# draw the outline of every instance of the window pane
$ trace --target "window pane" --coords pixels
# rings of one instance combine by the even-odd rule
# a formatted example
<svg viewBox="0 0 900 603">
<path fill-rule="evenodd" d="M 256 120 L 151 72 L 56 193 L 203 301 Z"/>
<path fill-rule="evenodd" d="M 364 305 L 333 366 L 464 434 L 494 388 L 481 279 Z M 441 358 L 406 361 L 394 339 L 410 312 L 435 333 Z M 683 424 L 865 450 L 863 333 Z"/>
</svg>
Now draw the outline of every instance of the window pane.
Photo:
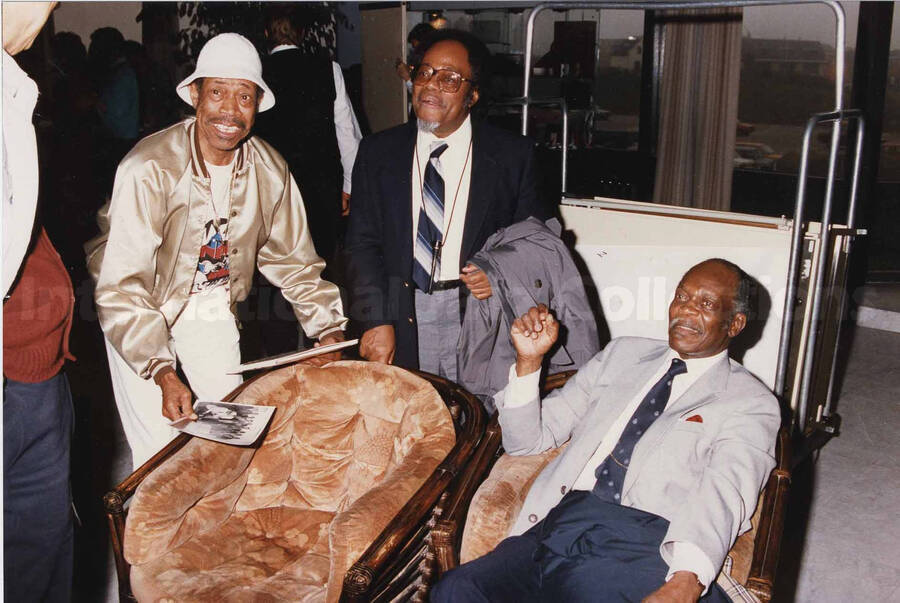
<svg viewBox="0 0 900 603">
<path fill-rule="evenodd" d="M 836 17 L 829 7 L 819 4 L 744 7 L 743 30 L 738 116 L 731 206 L 734 211 L 768 215 L 793 215 L 804 130 L 812 114 L 831 111 L 835 108 L 835 83 L 838 53 L 835 49 Z M 809 149 L 806 217 L 818 220 L 824 198 L 832 125 L 823 123 L 814 130 Z M 859 2 L 841 2 L 846 12 L 843 86 L 844 108 L 849 106 Z M 837 159 L 834 219 L 844 221 L 846 198 L 842 189 L 847 168 L 847 137 L 843 136 Z"/>
<path fill-rule="evenodd" d="M 558 99 L 565 99 L 568 111 L 568 142 L 571 149 L 583 149 L 589 145 L 589 124 L 593 122 L 597 60 L 597 41 L 600 10 L 544 10 L 535 18 L 534 45 L 532 53 L 533 67 L 530 90 L 530 97 L 537 100 L 530 109 L 529 131 L 538 143 L 549 149 L 562 149 L 562 112 Z"/>
<path fill-rule="evenodd" d="M 637 150 L 640 102 L 644 12 L 636 10 L 603 10 L 600 14 L 598 45 L 597 75 L 594 90 L 596 108 L 594 118 L 591 146 L 600 149 Z"/>
<path fill-rule="evenodd" d="M 900 269 L 900 239 L 897 235 L 900 222 L 900 2 L 895 2 L 894 7 L 887 81 L 876 198 L 863 201 L 876 206 L 863 209 L 862 216 L 872 216 L 871 222 L 862 224 L 869 229 L 868 254 L 867 266 L 871 277 L 897 280 Z"/>
<path fill-rule="evenodd" d="M 833 11 L 822 5 L 748 7 L 744 9 L 740 87 L 735 162 L 735 169 L 798 173 L 803 132 L 807 121 L 812 114 L 832 110 L 835 105 L 835 19 Z M 831 128 L 823 125 L 815 131 L 810 149 L 809 174 L 823 177 L 826 173 Z M 855 36 L 858 2 L 845 3 L 849 52 L 845 52 L 845 97 L 849 97 L 849 86 L 852 81 L 852 50 Z"/>
<path fill-rule="evenodd" d="M 900 184 L 900 30 L 900 2 L 894 2 L 894 16 L 891 37 L 884 115 L 881 153 L 878 177 L 880 182 Z"/>
</svg>

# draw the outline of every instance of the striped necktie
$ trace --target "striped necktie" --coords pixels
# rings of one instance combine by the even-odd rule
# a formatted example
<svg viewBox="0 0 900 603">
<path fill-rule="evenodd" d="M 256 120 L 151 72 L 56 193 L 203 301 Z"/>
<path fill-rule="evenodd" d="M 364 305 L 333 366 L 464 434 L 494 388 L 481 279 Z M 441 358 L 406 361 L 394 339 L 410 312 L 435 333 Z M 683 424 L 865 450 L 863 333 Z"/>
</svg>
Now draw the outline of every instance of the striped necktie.
<svg viewBox="0 0 900 603">
<path fill-rule="evenodd" d="M 672 382 L 675 377 L 687 372 L 687 365 L 680 359 L 674 358 L 668 370 L 648 392 L 633 414 L 612 452 L 595 470 L 597 480 L 592 492 L 602 500 L 616 504 L 621 504 L 621 495 L 625 477 L 634 448 L 640 438 L 666 407 L 671 393 Z"/>
<path fill-rule="evenodd" d="M 439 157 L 449 147 L 445 142 L 439 142 L 432 150 L 424 174 L 422 188 L 422 206 L 419 213 L 412 274 L 413 281 L 419 289 L 426 292 L 430 290 L 432 275 L 437 279 L 440 273 L 440 257 L 434 258 L 436 243 L 442 239 L 445 185 L 440 172 L 441 168 Z M 434 263 L 434 273 L 431 272 Z"/>
</svg>

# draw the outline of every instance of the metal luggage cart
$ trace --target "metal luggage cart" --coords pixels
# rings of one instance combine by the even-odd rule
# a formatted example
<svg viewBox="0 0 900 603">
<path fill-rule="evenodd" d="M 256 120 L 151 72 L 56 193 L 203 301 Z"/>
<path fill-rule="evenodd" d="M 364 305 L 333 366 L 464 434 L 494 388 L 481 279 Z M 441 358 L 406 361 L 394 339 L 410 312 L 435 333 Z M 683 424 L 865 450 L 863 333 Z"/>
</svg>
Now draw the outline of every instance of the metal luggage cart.
<svg viewBox="0 0 900 603">
<path fill-rule="evenodd" d="M 792 427 L 803 454 L 795 456 L 795 462 L 836 435 L 841 420 L 836 410 L 834 376 L 842 322 L 847 306 L 846 282 L 848 258 L 854 239 L 866 231 L 855 228 L 860 164 L 865 124 L 861 112 L 856 109 L 845 109 L 842 86 L 845 70 L 845 18 L 844 10 L 835 0 L 800 0 L 808 4 L 824 4 L 833 11 L 836 21 L 836 61 L 833 111 L 812 115 L 807 122 L 802 141 L 801 159 L 794 211 L 792 216 L 782 218 L 782 228 L 790 230 L 791 240 L 775 380 L 773 390 L 792 411 Z M 788 4 L 783 0 L 745 0 L 651 1 L 556 2 L 540 4 L 532 10 L 527 23 L 524 62 L 524 80 L 522 97 L 508 101 L 522 106 L 522 134 L 528 134 L 528 106 L 548 101 L 530 97 L 535 20 L 546 9 L 604 9 L 645 10 L 716 8 Z M 809 152 L 813 132 L 818 126 L 831 123 L 832 127 L 821 222 L 813 224 L 806 219 Z M 844 224 L 835 224 L 832 218 L 837 162 L 842 126 L 845 122 L 857 123 L 848 211 Z M 604 204 L 602 200 L 584 200 L 567 195 L 567 150 L 564 142 L 562 152 L 562 173 L 561 200 L 563 204 Z M 686 212 L 722 219 L 721 212 L 690 210 L 661 205 L 629 203 L 648 206 L 657 215 L 684 216 Z M 563 142 L 568 140 L 566 105 L 555 100 L 563 114 Z M 766 222 L 772 219 L 741 214 L 740 220 Z M 818 242 L 812 245 L 807 239 L 811 237 Z"/>
</svg>

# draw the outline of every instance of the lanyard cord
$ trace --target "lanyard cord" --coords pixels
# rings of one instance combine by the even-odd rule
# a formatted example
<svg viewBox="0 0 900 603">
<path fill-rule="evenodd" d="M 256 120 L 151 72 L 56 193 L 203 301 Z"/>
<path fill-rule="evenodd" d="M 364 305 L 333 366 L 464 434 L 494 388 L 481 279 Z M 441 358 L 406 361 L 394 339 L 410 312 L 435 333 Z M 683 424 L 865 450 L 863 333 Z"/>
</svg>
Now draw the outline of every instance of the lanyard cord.
<svg viewBox="0 0 900 603">
<path fill-rule="evenodd" d="M 212 184 L 212 174 L 210 174 L 210 195 L 209 199 L 214 215 L 213 224 L 216 232 L 222 236 L 223 242 L 227 237 L 228 223 L 227 220 L 223 231 L 220 231 L 222 220 L 216 207 L 214 200 L 214 194 Z M 235 173 L 236 169 L 232 169 L 228 187 L 228 198 L 226 206 L 226 212 L 230 212 L 233 199 L 233 192 Z"/>
<path fill-rule="evenodd" d="M 472 139 L 470 135 L 470 141 L 468 145 L 467 152 L 465 160 L 452 202 L 450 214 L 448 219 L 441 233 L 442 239 L 435 245 L 438 249 L 442 248 L 446 235 L 450 228 L 454 214 L 456 202 L 461 185 L 469 160 L 472 148 Z M 424 212 L 424 186 L 418 151 L 418 140 L 415 146 L 415 155 L 420 187 L 420 202 L 421 208 Z"/>
<path fill-rule="evenodd" d="M 199 132 L 195 122 L 190 126 L 194 128 L 193 133 L 195 149 L 198 157 L 197 169 L 201 170 L 201 175 L 208 175 L 210 182 L 210 196 L 209 201 L 214 213 L 214 218 L 213 223 L 215 231 L 225 240 L 227 235 L 228 223 L 226 223 L 225 229 L 225 233 L 220 232 L 221 220 L 213 199 L 212 179 L 212 175 L 203 164 L 205 163 L 199 141 Z M 236 150 L 237 156 L 232 159 L 234 163 L 231 174 L 228 191 L 228 199 L 226 212 L 230 212 L 232 207 L 234 179 L 240 159 L 243 153 L 243 147 Z"/>
</svg>

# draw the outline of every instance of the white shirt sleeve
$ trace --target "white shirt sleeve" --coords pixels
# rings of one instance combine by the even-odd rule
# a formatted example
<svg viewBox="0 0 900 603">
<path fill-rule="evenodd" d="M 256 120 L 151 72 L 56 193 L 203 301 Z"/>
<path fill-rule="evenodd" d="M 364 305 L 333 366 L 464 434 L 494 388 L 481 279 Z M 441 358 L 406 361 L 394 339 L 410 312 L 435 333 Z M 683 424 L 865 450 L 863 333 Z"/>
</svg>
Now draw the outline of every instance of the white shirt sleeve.
<svg viewBox="0 0 900 603">
<path fill-rule="evenodd" d="M 508 384 L 505 389 L 506 394 L 504 399 L 503 408 L 509 409 L 523 406 L 538 396 L 539 380 L 541 371 L 537 370 L 525 376 L 519 377 L 516 372 L 515 362 L 510 368 Z"/>
<path fill-rule="evenodd" d="M 36 137 L 32 121 L 33 112 L 38 96 L 38 87 L 7 52 L 2 51 L 3 76 L 2 81 L 3 108 L 2 115 L 2 142 L 3 146 L 2 163 L 2 263 L 3 297 L 9 294 L 13 283 L 27 255 L 36 214 L 39 176 Z"/>
<path fill-rule="evenodd" d="M 2 275 L 3 297 L 7 295 L 21 263 L 22 257 L 14 248 L 12 243 L 15 239 L 14 199 L 12 191 L 10 170 L 7 162 L 8 154 L 6 147 L 5 133 L 4 131 L 2 142 L 2 199 L 0 199 L 2 203 Z"/>
<path fill-rule="evenodd" d="M 704 590 L 701 596 L 705 595 L 711 585 L 716 579 L 715 569 L 706 554 L 698 547 L 690 542 L 682 541 L 674 541 L 672 545 L 672 558 L 666 578 L 666 582 L 670 580 L 676 571 L 688 571 L 696 574 L 700 583 L 704 585 Z"/>
<path fill-rule="evenodd" d="M 351 190 L 352 171 L 359 143 L 362 137 L 359 125 L 348 96 L 339 63 L 333 62 L 333 71 L 336 96 L 334 103 L 334 117 L 336 133 L 343 169 L 343 192 L 350 194 Z"/>
</svg>

